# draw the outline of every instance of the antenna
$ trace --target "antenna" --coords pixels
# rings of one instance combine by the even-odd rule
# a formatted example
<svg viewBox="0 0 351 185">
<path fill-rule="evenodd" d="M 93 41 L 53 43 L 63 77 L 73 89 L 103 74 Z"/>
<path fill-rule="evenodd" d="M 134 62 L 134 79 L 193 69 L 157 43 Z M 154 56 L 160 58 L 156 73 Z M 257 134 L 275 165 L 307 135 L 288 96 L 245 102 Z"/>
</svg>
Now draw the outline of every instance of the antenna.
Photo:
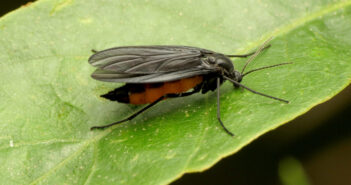
<svg viewBox="0 0 351 185">
<path fill-rule="evenodd" d="M 256 50 L 256 52 L 252 55 L 250 57 L 243 68 L 241 72 L 242 75 L 246 67 L 253 59 L 257 57 L 257 55 L 261 53 L 263 49 L 264 50 L 265 49 L 267 44 L 272 40 L 272 37 L 269 38 L 269 39 L 264 42 L 258 50 Z"/>
<path fill-rule="evenodd" d="M 249 88 L 238 82 L 226 76 L 223 76 L 223 78 L 224 78 L 235 84 L 244 88 L 248 90 L 253 93 L 263 96 L 276 100 L 286 103 L 289 103 L 289 101 L 275 97 L 261 93 Z"/>
<path fill-rule="evenodd" d="M 254 54 L 255 54 L 256 51 L 250 53 L 239 55 L 226 55 L 224 56 L 230 57 L 234 57 L 245 58 Z M 266 46 L 262 49 L 262 51 L 270 47 L 272 45 L 268 45 Z"/>
<path fill-rule="evenodd" d="M 248 74 L 253 72 L 269 68 L 271 68 L 283 65 L 289 64 L 293 64 L 293 62 L 285 62 L 287 63 L 282 63 L 269 66 L 267 66 L 251 70 L 243 74 L 242 73 L 242 77 L 243 77 Z"/>
</svg>

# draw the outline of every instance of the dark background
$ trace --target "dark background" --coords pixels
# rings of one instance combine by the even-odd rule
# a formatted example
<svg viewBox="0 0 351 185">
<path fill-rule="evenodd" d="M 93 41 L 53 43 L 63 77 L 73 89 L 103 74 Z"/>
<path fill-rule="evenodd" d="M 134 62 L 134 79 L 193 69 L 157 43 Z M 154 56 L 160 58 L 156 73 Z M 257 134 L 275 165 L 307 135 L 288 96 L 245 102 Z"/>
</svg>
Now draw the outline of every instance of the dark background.
<svg viewBox="0 0 351 185">
<path fill-rule="evenodd" d="M 287 157 L 291 157 L 300 162 L 310 183 L 316 185 L 351 185 L 351 85 L 338 95 L 329 101 L 317 106 L 307 113 L 273 131 L 266 134 L 253 142 L 237 153 L 222 160 L 211 168 L 201 173 L 193 173 L 184 175 L 183 177 L 172 183 L 173 185 L 220 184 L 225 185 L 229 184 L 250 185 L 276 185 L 283 184 L 278 172 L 281 161 Z M 10 0 L 1 3 L 0 10 L 0 16 L 1 16 L 28 3 L 34 1 L 22 0 Z"/>
<path fill-rule="evenodd" d="M 29 2 L 34 2 L 34 0 L 30 1 L 31 0 L 4 0 L 1 2 L 0 9 L 0 16 L 2 16 L 8 12 L 9 12 L 18 8 L 23 5 L 27 4 Z"/>
</svg>

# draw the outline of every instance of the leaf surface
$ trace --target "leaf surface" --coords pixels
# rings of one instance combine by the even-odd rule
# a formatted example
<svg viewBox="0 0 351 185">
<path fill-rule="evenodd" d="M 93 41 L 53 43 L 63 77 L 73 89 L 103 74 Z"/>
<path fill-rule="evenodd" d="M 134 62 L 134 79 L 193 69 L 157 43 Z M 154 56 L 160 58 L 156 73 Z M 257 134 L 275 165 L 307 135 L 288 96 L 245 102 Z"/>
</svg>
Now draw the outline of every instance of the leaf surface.
<svg viewBox="0 0 351 185">
<path fill-rule="evenodd" d="M 306 112 L 314 106 L 331 98 L 351 82 L 351 1 L 316 0 L 312 1 L 296 0 L 281 1 L 261 0 L 214 1 L 206 0 L 151 1 L 79 0 L 41 0 L 0 18 L 0 165 L 0 179 L 11 184 L 167 184 L 185 173 L 205 170 L 222 158 L 236 152 L 256 138 Z M 96 81 L 89 77 L 94 70 L 87 62 L 91 49 L 100 50 L 115 46 L 138 45 L 184 45 L 200 47 L 228 54 L 242 54 L 253 50 L 271 36 L 275 37 L 271 42 L 272 46 L 248 66 L 248 70 L 264 66 L 285 62 L 293 62 L 293 64 L 250 74 L 241 83 L 266 94 L 290 100 L 289 105 L 247 92 L 235 89 L 228 82 L 221 86 L 221 114 L 223 122 L 236 136 L 232 138 L 223 131 L 216 119 L 216 93 L 199 94 L 180 99 L 171 99 L 163 102 L 130 122 L 102 131 L 89 131 L 90 126 L 107 124 L 121 119 L 135 112 L 139 107 L 106 101 L 98 96 L 121 85 Z M 234 60 L 236 69 L 241 69 L 246 59 Z"/>
</svg>

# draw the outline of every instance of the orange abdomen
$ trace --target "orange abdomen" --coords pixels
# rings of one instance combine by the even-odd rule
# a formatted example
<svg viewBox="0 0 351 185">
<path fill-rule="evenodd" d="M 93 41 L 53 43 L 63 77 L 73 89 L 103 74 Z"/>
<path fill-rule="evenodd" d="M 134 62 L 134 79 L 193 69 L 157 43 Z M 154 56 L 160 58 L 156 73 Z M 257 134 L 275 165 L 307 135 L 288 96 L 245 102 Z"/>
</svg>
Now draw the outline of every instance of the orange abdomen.
<svg viewBox="0 0 351 185">
<path fill-rule="evenodd" d="M 186 92 L 202 82 L 204 77 L 200 76 L 195 76 L 193 77 L 187 78 L 175 81 L 162 83 L 163 84 L 143 84 L 144 86 L 144 91 L 140 92 L 131 92 L 129 95 L 129 103 L 132 104 L 146 104 L 151 103 L 155 101 L 161 97 L 167 94 L 177 94 L 181 93 Z"/>
</svg>

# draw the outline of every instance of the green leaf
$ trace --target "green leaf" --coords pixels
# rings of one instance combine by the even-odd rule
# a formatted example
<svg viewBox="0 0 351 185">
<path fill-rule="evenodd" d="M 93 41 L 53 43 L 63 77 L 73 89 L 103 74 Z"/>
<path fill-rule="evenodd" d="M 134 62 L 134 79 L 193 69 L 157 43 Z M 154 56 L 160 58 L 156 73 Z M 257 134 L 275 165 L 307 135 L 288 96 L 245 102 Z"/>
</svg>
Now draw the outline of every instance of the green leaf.
<svg viewBox="0 0 351 185">
<path fill-rule="evenodd" d="M 167 184 L 185 173 L 205 170 L 222 158 L 236 152 L 256 138 L 306 112 L 314 106 L 331 98 L 351 82 L 351 1 L 331 0 L 317 0 L 311 1 L 299 0 L 277 1 L 266 0 L 256 1 L 239 0 L 235 1 L 185 0 L 170 1 L 152 0 L 139 1 L 106 0 L 102 1 L 86 0 L 41 0 L 6 15 L 0 19 L 0 165 L 0 179 L 8 184 Z M 239 54 L 252 51 L 270 36 L 274 36 L 270 48 L 249 65 L 249 69 L 290 61 L 294 64 L 253 73 L 246 77 L 241 83 L 260 92 L 290 100 L 290 104 L 281 103 L 246 91 L 236 90 L 227 82 L 221 88 L 221 115 L 225 125 L 237 135 L 231 138 L 222 129 L 216 119 L 216 95 L 213 91 L 205 95 L 199 94 L 180 99 L 171 99 L 163 102 L 130 122 L 102 131 L 89 131 L 90 126 L 107 124 L 119 120 L 136 111 L 139 107 L 106 101 L 98 96 L 120 85 L 96 81 L 89 77 L 94 70 L 87 62 L 92 49 L 100 50 L 115 46 L 134 45 L 190 45 L 230 54 Z M 246 60 L 234 60 L 235 67 L 240 70 Z"/>
</svg>

